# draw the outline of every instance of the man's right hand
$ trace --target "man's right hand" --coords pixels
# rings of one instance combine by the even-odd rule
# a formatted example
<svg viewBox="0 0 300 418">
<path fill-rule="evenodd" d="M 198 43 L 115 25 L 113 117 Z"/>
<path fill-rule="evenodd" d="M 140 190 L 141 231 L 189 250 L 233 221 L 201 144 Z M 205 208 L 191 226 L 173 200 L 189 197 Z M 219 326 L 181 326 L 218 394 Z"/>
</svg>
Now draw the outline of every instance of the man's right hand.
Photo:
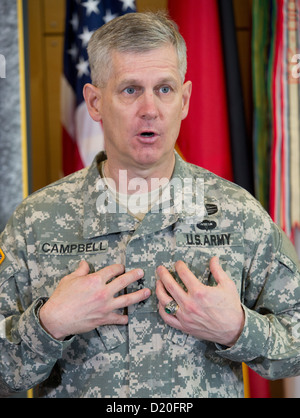
<svg viewBox="0 0 300 418">
<path fill-rule="evenodd" d="M 151 291 L 147 287 L 136 292 L 115 297 L 116 294 L 132 283 L 142 278 L 144 274 L 143 270 L 137 269 L 124 273 L 124 266 L 117 264 L 106 267 L 95 273 L 89 274 L 89 267 L 87 262 L 81 261 L 78 269 L 74 272 L 64 277 L 60 282 L 52 295 L 40 311 L 40 322 L 44 329 L 55 339 L 62 340 L 70 335 L 78 334 L 88 332 L 102 325 L 114 324 L 123 325 L 128 323 L 128 316 L 116 313 L 115 310 L 124 308 L 137 303 L 146 299 L 151 295 Z M 107 284 L 110 279 L 112 281 Z"/>
</svg>

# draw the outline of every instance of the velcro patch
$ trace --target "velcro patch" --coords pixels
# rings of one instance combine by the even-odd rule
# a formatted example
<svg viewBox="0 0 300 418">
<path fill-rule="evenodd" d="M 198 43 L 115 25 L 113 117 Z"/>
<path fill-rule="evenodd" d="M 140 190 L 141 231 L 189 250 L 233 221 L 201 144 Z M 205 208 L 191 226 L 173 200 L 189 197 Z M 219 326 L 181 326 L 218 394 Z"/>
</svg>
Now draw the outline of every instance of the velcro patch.
<svg viewBox="0 0 300 418">
<path fill-rule="evenodd" d="M 5 258 L 5 256 L 2 250 L 0 248 L 0 265 L 1 265 Z"/>
</svg>

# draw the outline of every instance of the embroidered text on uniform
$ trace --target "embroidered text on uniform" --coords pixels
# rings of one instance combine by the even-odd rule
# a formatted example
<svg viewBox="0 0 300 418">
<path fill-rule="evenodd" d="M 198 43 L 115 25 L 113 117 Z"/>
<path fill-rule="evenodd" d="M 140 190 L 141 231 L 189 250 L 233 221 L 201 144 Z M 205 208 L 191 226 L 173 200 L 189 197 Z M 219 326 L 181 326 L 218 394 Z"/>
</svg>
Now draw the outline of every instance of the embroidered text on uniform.
<svg viewBox="0 0 300 418">
<path fill-rule="evenodd" d="M 41 248 L 41 252 L 45 254 L 53 254 L 57 255 L 60 254 L 64 255 L 69 254 L 71 255 L 83 253 L 90 253 L 105 252 L 107 249 L 107 241 L 98 241 L 100 242 L 78 243 L 49 243 L 47 242 L 42 244 Z"/>
</svg>

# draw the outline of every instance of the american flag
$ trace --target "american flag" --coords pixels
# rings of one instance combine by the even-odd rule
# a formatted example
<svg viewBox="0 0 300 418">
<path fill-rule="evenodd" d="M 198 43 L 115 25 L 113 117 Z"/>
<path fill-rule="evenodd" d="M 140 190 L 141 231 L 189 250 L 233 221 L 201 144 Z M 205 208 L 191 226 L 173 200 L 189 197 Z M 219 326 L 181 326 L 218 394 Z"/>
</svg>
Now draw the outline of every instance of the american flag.
<svg viewBox="0 0 300 418">
<path fill-rule="evenodd" d="M 67 0 L 64 51 L 64 64 L 61 89 L 61 114 L 63 149 L 63 173 L 67 175 L 89 165 L 97 153 L 104 148 L 103 135 L 101 125 L 90 118 L 83 97 L 82 91 L 85 84 L 91 82 L 87 51 L 88 42 L 95 30 L 116 17 L 128 13 L 136 11 L 135 0 Z"/>
</svg>

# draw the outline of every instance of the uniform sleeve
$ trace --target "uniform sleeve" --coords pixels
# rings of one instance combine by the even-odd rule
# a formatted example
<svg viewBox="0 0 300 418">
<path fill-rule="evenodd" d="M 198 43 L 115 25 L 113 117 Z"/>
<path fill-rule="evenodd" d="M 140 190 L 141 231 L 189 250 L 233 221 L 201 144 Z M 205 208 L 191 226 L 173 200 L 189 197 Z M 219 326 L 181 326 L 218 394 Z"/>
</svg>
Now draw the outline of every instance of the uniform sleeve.
<svg viewBox="0 0 300 418">
<path fill-rule="evenodd" d="M 26 225 L 22 216 L 22 209 L 20 208 L 9 222 L 5 230 L 0 236 L 0 359 L 0 397 L 7 396 L 15 392 L 27 390 L 47 378 L 56 362 L 62 355 L 63 350 L 71 341 L 63 342 L 55 340 L 43 330 L 38 319 L 38 312 L 44 301 L 42 299 L 32 300 L 30 281 L 30 270 L 27 264 L 27 253 L 28 249 L 26 243 Z"/>
<path fill-rule="evenodd" d="M 244 286 L 242 298 L 245 315 L 245 326 L 240 338 L 232 348 L 218 351 L 220 355 L 233 361 L 244 362 L 260 375 L 268 379 L 279 379 L 300 374 L 300 276 L 299 261 L 294 248 L 286 236 L 268 217 L 265 213 L 261 212 L 257 223 L 253 222 L 244 236 L 252 253 L 245 271 Z"/>
</svg>

